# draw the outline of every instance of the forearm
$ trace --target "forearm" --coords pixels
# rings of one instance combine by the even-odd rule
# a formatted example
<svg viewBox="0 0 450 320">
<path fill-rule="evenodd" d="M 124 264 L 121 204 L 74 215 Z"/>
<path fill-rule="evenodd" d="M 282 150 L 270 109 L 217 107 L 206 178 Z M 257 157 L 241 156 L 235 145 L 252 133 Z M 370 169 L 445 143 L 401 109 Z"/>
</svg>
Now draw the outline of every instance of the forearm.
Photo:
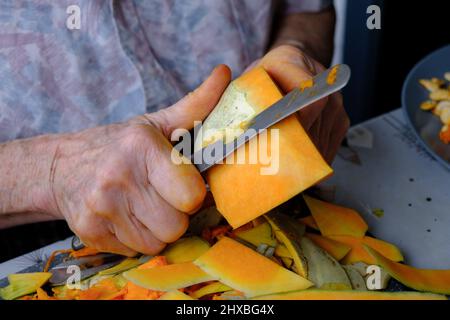
<svg viewBox="0 0 450 320">
<path fill-rule="evenodd" d="M 315 13 L 298 13 L 286 15 L 275 27 L 274 38 L 270 48 L 274 48 L 280 45 L 287 44 L 296 46 L 321 63 L 326 66 L 330 64 L 332 59 L 334 45 L 335 11 L 333 6 L 323 11 Z"/>
<path fill-rule="evenodd" d="M 57 217 L 51 214 L 49 209 L 51 206 L 51 189 L 50 184 L 53 159 L 58 145 L 58 136 L 54 135 L 48 135 L 28 139 L 11 141 L 6 143 L 0 144 L 0 229 L 20 224 L 56 219 Z"/>
</svg>

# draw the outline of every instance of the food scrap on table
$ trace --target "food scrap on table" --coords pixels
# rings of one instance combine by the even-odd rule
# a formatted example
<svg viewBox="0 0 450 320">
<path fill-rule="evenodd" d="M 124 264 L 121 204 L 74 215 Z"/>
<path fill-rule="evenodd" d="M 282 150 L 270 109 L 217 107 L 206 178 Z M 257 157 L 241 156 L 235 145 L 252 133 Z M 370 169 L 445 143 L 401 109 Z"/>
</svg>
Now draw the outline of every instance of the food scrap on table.
<svg viewBox="0 0 450 320">
<path fill-rule="evenodd" d="M 440 139 L 443 143 L 448 144 L 450 143 L 450 72 L 444 73 L 444 79 L 435 78 L 427 79 L 421 79 L 419 82 L 425 89 L 429 91 L 429 100 L 423 102 L 420 106 L 421 110 L 426 111 L 432 112 L 435 116 L 439 117 L 443 125 L 443 126 L 440 132 Z"/>
</svg>

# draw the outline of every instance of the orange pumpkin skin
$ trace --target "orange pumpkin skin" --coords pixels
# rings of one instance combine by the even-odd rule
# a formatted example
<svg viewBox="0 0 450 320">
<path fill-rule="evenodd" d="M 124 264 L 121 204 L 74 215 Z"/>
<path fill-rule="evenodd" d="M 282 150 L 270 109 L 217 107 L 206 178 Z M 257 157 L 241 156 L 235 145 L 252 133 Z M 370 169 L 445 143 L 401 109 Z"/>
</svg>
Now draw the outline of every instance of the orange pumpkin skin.
<svg viewBox="0 0 450 320">
<path fill-rule="evenodd" d="M 387 258 L 394 261 L 403 261 L 403 256 L 398 248 L 392 244 L 381 240 L 370 237 L 358 238 L 347 236 L 330 236 L 329 238 L 336 241 L 347 245 L 351 247 L 350 252 L 340 261 L 344 264 L 349 264 L 359 262 L 363 262 L 369 264 L 369 265 L 376 264 L 376 260 L 369 254 L 365 248 L 367 246 L 374 249 Z"/>
<path fill-rule="evenodd" d="M 278 292 L 306 289 L 313 285 L 310 281 L 283 267 L 255 251 L 236 241 L 226 237 L 218 241 L 209 251 L 193 262 L 207 273 L 211 275 L 226 285 L 242 292 L 248 297 Z"/>
<path fill-rule="evenodd" d="M 338 291 L 316 290 L 303 290 L 305 291 L 300 291 L 281 294 L 270 295 L 253 298 L 256 300 L 447 300 L 446 296 L 414 292 L 384 292 L 362 291 Z"/>
<path fill-rule="evenodd" d="M 396 262 L 390 260 L 371 248 L 367 246 L 365 248 L 374 259 L 376 264 L 382 267 L 389 275 L 410 288 L 420 291 L 450 295 L 450 270 L 435 270 L 419 269 Z"/>
<path fill-rule="evenodd" d="M 304 195 L 303 196 L 320 231 L 323 236 L 350 236 L 362 238 L 368 230 L 368 225 L 355 210 L 326 202 Z"/>
<path fill-rule="evenodd" d="M 312 142 L 295 115 L 272 126 L 267 132 L 267 154 L 274 159 L 279 158 L 278 171 L 270 175 L 263 175 L 261 170 L 266 170 L 270 166 L 259 158 L 256 164 L 249 164 L 250 143 L 259 142 L 260 137 L 240 147 L 238 151 L 226 158 L 224 164 L 216 165 L 207 171 L 206 178 L 215 200 L 218 210 L 227 220 L 233 228 L 237 228 L 245 224 L 288 200 L 299 193 L 331 175 L 332 170 L 324 160 Z M 282 98 L 282 94 L 278 89 L 264 69 L 256 68 L 234 81 L 234 85 L 239 90 L 246 93 L 247 101 L 253 108 L 256 114 L 270 106 Z M 272 129 L 278 129 L 279 147 L 276 151 L 271 149 Z M 230 164 L 230 160 L 241 152 L 245 152 L 246 160 L 244 164 Z"/>
<path fill-rule="evenodd" d="M 334 258 L 339 261 L 345 257 L 349 252 L 351 249 L 351 247 L 347 245 L 333 240 L 322 236 L 310 233 L 306 233 L 306 237 L 313 241 L 316 245 L 320 247 L 324 250 L 328 252 Z"/>
</svg>

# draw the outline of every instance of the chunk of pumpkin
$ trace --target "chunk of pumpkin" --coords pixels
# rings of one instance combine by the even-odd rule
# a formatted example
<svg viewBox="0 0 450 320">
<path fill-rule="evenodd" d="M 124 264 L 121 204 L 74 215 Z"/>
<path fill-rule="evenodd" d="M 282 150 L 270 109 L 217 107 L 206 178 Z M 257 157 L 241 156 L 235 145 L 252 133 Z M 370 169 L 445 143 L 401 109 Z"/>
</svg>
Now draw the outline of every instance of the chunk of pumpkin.
<svg viewBox="0 0 450 320">
<path fill-rule="evenodd" d="M 125 272 L 124 277 L 137 285 L 148 289 L 160 291 L 169 291 L 187 287 L 196 284 L 212 280 L 217 280 L 215 277 L 208 274 L 191 262 L 186 262 L 184 263 L 174 264 L 163 266 L 159 266 L 149 269 L 136 269 Z"/>
<path fill-rule="evenodd" d="M 233 228 L 237 228 L 265 213 L 332 174 L 332 170 L 322 157 L 297 119 L 294 115 L 272 126 L 267 132 L 267 154 L 273 159 L 279 158 L 278 164 L 268 164 L 260 158 L 252 165 L 249 160 L 250 144 L 259 141 L 260 137 L 256 137 L 229 156 L 225 159 L 225 163 L 214 166 L 205 175 L 215 200 L 218 211 L 222 213 Z M 203 130 L 209 132 L 203 138 L 203 146 L 224 138 L 228 141 L 241 133 L 248 123 L 259 113 L 281 99 L 282 94 L 267 73 L 262 67 L 257 67 L 233 81 L 227 89 L 216 107 L 204 123 Z M 272 140 L 271 129 L 278 129 L 278 148 L 272 150 L 271 145 Z M 242 151 L 245 155 L 245 163 L 230 163 Z M 267 170 L 270 165 L 278 167 L 271 174 L 263 175 L 262 171 Z"/>
<path fill-rule="evenodd" d="M 190 237 L 182 238 L 171 244 L 163 251 L 162 255 L 166 257 L 168 263 L 173 264 L 193 261 L 207 251 L 210 247 L 209 243 L 202 239 L 195 236 Z"/>
<path fill-rule="evenodd" d="M 193 298 L 186 294 L 178 290 L 172 290 L 174 291 L 170 291 L 163 294 L 158 300 L 194 300 Z"/>
<path fill-rule="evenodd" d="M 450 295 L 450 270 L 435 270 L 419 269 L 396 262 L 390 260 L 368 246 L 364 247 L 374 259 L 376 264 L 380 266 L 395 279 L 410 288 L 420 291 L 430 292 L 442 294 Z"/>
<path fill-rule="evenodd" d="M 35 273 L 26 273 L 10 274 L 8 277 L 9 285 L 0 289 L 0 297 L 5 300 L 12 300 L 22 296 L 24 296 L 34 292 L 48 281 L 52 275 L 52 273 L 44 272 L 39 272 Z"/>
<path fill-rule="evenodd" d="M 317 224 L 322 235 L 327 236 L 344 236 L 363 237 L 368 229 L 368 225 L 356 211 L 352 209 L 321 201 L 305 195 L 303 195 L 307 205 L 314 219 Z"/>
<path fill-rule="evenodd" d="M 243 240 L 252 244 L 256 247 L 258 247 L 262 244 L 272 247 L 276 246 L 277 242 L 272 233 L 272 229 L 268 222 L 259 225 L 248 230 L 240 231 L 241 232 L 236 231 L 235 234 L 238 238 Z"/>
<path fill-rule="evenodd" d="M 278 294 L 256 297 L 252 300 L 447 300 L 446 296 L 428 293 L 410 292 L 383 292 L 361 291 L 338 291 L 316 290 L 303 290 L 305 291 L 290 292 Z"/>
<path fill-rule="evenodd" d="M 314 242 L 318 246 L 330 254 L 334 258 L 339 261 L 343 259 L 347 255 L 351 249 L 351 247 L 347 245 L 333 240 L 319 235 L 310 233 L 306 233 L 305 236 Z"/>
<path fill-rule="evenodd" d="M 391 260 L 399 262 L 404 259 L 399 249 L 394 245 L 384 241 L 370 237 L 366 236 L 363 238 L 358 238 L 347 236 L 330 236 L 331 239 L 336 241 L 347 245 L 351 247 L 350 251 L 342 260 L 342 264 L 350 264 L 358 262 L 363 262 L 369 264 L 376 264 L 375 260 L 365 249 L 364 244 L 376 250 L 384 256 Z"/>
<path fill-rule="evenodd" d="M 225 284 L 244 293 L 248 297 L 290 290 L 301 290 L 309 287 L 313 284 L 306 279 L 280 266 L 274 262 L 242 244 L 229 238 L 225 237 L 220 240 L 208 251 L 194 262 L 198 266 L 205 272 Z"/>
</svg>

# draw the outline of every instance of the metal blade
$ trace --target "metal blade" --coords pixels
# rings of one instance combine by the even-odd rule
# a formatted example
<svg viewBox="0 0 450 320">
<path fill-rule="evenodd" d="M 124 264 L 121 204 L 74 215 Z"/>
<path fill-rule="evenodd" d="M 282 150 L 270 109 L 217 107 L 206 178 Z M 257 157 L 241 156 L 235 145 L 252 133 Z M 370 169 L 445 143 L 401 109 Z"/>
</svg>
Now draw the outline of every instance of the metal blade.
<svg viewBox="0 0 450 320">
<path fill-rule="evenodd" d="M 53 274 L 49 281 L 53 285 L 61 285 L 65 283 L 69 277 L 74 273 L 68 271 L 69 266 L 78 266 L 80 270 L 81 281 L 91 276 L 96 274 L 101 271 L 107 269 L 116 265 L 125 259 L 126 257 L 116 254 L 103 253 L 92 256 L 84 257 L 81 258 L 69 260 L 59 264 L 49 270 Z"/>
<path fill-rule="evenodd" d="M 304 108 L 342 89 L 349 82 L 351 71 L 347 65 L 342 64 L 329 69 L 319 74 L 313 78 L 313 86 L 302 90 L 296 88 L 288 94 L 282 99 L 256 116 L 244 133 L 233 141 L 227 144 L 220 140 L 196 152 L 192 155 L 183 155 L 190 159 L 192 163 L 195 164 L 199 171 L 203 172 L 218 163 L 248 141 L 268 128 Z M 328 81 L 329 73 L 337 70 L 335 81 Z M 182 150 L 182 142 L 175 146 L 178 150 Z"/>
</svg>

